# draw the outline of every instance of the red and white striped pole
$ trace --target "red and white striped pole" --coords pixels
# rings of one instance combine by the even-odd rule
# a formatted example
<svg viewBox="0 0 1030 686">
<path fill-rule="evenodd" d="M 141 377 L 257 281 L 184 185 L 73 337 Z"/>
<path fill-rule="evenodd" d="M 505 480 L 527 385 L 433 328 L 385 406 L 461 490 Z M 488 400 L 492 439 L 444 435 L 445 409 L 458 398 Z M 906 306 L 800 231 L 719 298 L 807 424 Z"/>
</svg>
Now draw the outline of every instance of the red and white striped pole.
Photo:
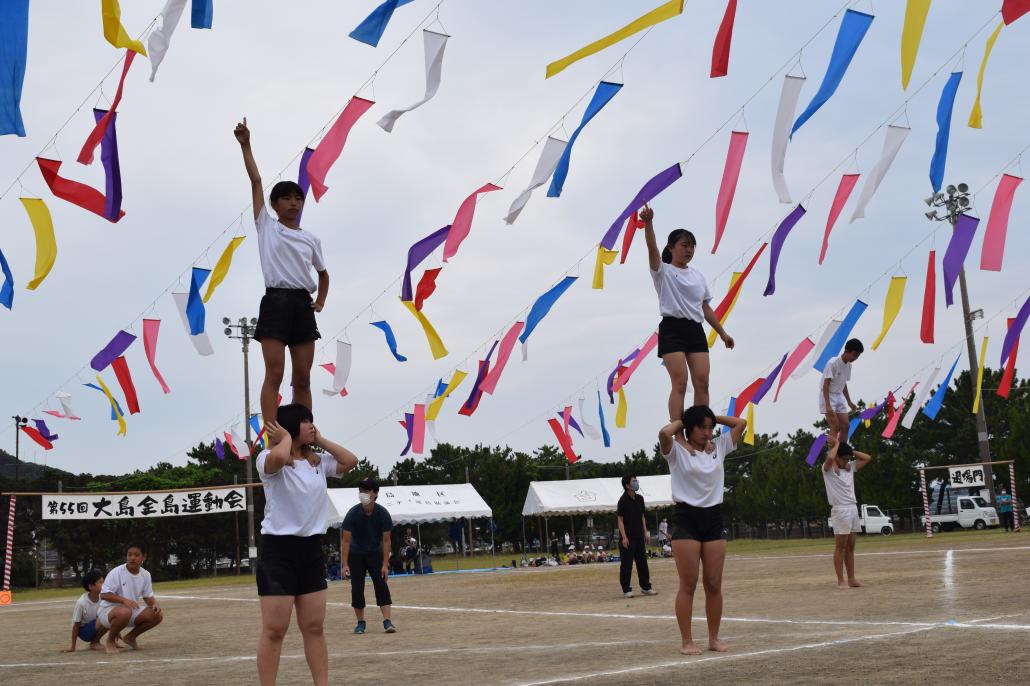
<svg viewBox="0 0 1030 686">
<path fill-rule="evenodd" d="M 932 524 L 930 518 L 929 502 L 925 476 L 925 471 L 920 468 L 920 487 L 923 500 L 924 508 L 925 527 L 927 538 L 933 538 Z"/>
<path fill-rule="evenodd" d="M 1010 463 L 1009 468 L 1010 484 L 1013 524 L 1013 532 L 1020 532 L 1020 516 L 1017 498 L 1016 481 L 1015 476 L 1014 463 Z"/>
<path fill-rule="evenodd" d="M 14 528 L 16 496 L 10 494 L 9 499 L 9 511 L 4 572 L 2 590 L 0 590 L 0 605 L 11 604 L 10 583 L 13 558 Z"/>
</svg>

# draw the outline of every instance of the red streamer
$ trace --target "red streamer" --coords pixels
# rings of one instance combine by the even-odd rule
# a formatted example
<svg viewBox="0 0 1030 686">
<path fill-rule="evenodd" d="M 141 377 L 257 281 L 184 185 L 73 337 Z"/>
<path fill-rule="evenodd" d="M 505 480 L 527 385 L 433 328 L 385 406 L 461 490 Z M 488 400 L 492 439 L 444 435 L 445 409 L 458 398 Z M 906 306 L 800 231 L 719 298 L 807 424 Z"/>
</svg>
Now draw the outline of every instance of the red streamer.
<svg viewBox="0 0 1030 686">
<path fill-rule="evenodd" d="M 563 430 L 562 426 L 557 419 L 552 418 L 547 420 L 548 425 L 550 426 L 569 463 L 575 463 L 579 459 L 573 449 L 571 438 L 567 432 Z"/>
<path fill-rule="evenodd" d="M 128 49 L 116 93 L 111 105 L 101 119 L 97 121 L 94 128 L 87 138 L 77 158 L 78 162 L 85 165 L 93 163 L 95 149 L 101 142 L 113 117 L 122 97 L 124 81 L 136 53 Z"/>
<path fill-rule="evenodd" d="M 624 264 L 628 256 L 628 253 L 636 231 L 644 227 L 644 222 L 639 219 L 639 213 L 635 211 L 627 221 L 627 225 L 624 234 L 621 254 L 620 259 L 620 264 Z"/>
<path fill-rule="evenodd" d="M 929 254 L 925 286 L 920 336 L 922 343 L 932 344 L 934 340 L 935 291 L 935 251 L 931 250 Z"/>
<path fill-rule="evenodd" d="M 37 162 L 44 179 L 51 191 L 55 196 L 85 209 L 107 219 L 113 223 L 125 215 L 125 211 L 119 211 L 117 219 L 112 220 L 105 216 L 106 197 L 97 190 L 84 184 L 61 177 L 59 173 L 62 162 L 43 158 L 36 157 Z"/>
<path fill-rule="evenodd" d="M 1019 341 L 1018 337 L 1009 355 L 997 392 L 998 395 L 1007 399 L 1009 395 L 1014 377 L 1016 357 L 1017 358 Z M 1016 318 L 1008 318 L 1008 329 L 1012 326 Z"/>
<path fill-rule="evenodd" d="M 23 426 L 19 428 L 35 442 L 46 450 L 49 450 L 53 448 L 52 443 L 43 437 L 41 433 L 34 427 Z"/>
<path fill-rule="evenodd" d="M 130 415 L 136 414 L 140 412 L 136 390 L 126 361 L 124 356 L 120 356 L 112 362 L 112 368 L 125 397 Z"/>
<path fill-rule="evenodd" d="M 436 279 L 443 268 L 436 268 L 434 269 L 427 269 L 423 274 L 416 288 L 414 304 L 416 310 L 421 311 L 424 301 L 428 299 L 435 291 L 436 287 Z"/>
<path fill-rule="evenodd" d="M 737 1 L 729 0 L 713 46 L 711 73 L 710 78 L 726 76 L 728 72 L 728 65 Z"/>
<path fill-rule="evenodd" d="M 761 255 L 768 244 L 764 242 L 744 270 L 739 278 L 728 291 L 726 295 L 714 311 L 716 318 L 722 321 L 746 279 Z"/>
<path fill-rule="evenodd" d="M 765 382 L 765 377 L 760 377 L 742 391 L 737 397 L 734 409 L 733 416 L 740 417 L 742 412 L 751 401 L 758 390 Z"/>
</svg>

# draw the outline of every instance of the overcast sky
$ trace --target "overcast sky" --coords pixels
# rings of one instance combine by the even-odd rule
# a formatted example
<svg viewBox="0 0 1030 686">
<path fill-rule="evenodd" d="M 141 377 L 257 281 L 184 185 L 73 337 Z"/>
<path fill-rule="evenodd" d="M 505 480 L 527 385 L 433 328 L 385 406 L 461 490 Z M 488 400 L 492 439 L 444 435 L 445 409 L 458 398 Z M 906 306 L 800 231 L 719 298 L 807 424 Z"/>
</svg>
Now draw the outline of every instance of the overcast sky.
<svg viewBox="0 0 1030 686">
<path fill-rule="evenodd" d="M 525 452 L 555 441 L 544 419 L 585 394 L 590 422 L 596 426 L 596 393 L 616 359 L 642 343 L 658 323 L 658 307 L 640 235 L 626 263 L 607 269 L 604 291 L 590 290 L 594 248 L 604 231 L 648 177 L 695 152 L 681 179 L 653 203 L 658 233 L 689 226 L 699 239 L 694 266 L 707 275 L 716 303 L 761 238 L 792 209 L 778 202 L 769 174 L 770 137 L 781 84 L 791 57 L 841 6 L 833 2 L 739 3 L 728 78 L 709 79 L 711 47 L 726 2 L 689 1 L 682 16 L 656 27 L 609 77 L 626 85 L 579 136 L 562 198 L 550 199 L 541 187 L 513 226 L 503 224 L 508 205 L 529 181 L 540 147 L 500 178 L 620 58 L 630 40 L 544 79 L 545 65 L 648 11 L 658 0 L 540 2 L 446 0 L 432 29 L 450 33 L 439 95 L 385 133 L 374 123 L 385 111 L 419 100 L 424 88 L 423 50 L 418 30 L 361 94 L 378 102 L 353 129 L 345 151 L 328 176 L 329 193 L 306 208 L 303 225 L 321 238 L 331 279 L 317 363 L 332 361 L 338 332 L 354 345 L 347 399 L 320 394 L 331 378 L 317 366 L 312 372 L 316 421 L 322 431 L 388 471 L 405 442 L 397 418 L 457 367 L 471 373 L 491 342 L 568 271 L 581 277 L 532 335 L 528 363 L 515 352 L 497 389 L 471 418 L 455 414 L 471 388 L 469 379 L 445 405 L 436 426 L 440 440 L 461 444 L 506 444 Z M 163 461 L 184 464 L 188 448 L 219 435 L 244 413 L 241 346 L 222 335 L 221 317 L 256 316 L 263 285 L 249 210 L 249 188 L 232 128 L 246 114 L 265 183 L 297 176 L 294 158 L 435 4 L 421 0 L 398 9 L 377 50 L 346 37 L 377 1 L 216 3 L 213 31 L 190 30 L 187 11 L 153 84 L 146 60 L 137 60 L 126 81 L 117 121 L 126 217 L 114 225 L 50 195 L 34 165 L 21 178 L 26 194 L 44 197 L 54 218 L 59 254 L 51 274 L 36 292 L 23 290 L 33 268 L 34 239 L 15 187 L 0 201 L 0 245 L 16 273 L 15 309 L 0 311 L 2 417 L 57 407 L 54 392 L 66 390 L 83 421 L 47 420 L 60 439 L 48 454 L 23 439 L 21 457 L 73 471 L 124 473 Z M 760 260 L 726 325 L 738 346 L 712 350 L 711 402 L 719 412 L 733 396 L 861 295 L 870 305 L 854 332 L 869 345 L 879 332 L 889 276 L 909 276 L 902 312 L 882 346 L 855 363 L 850 394 L 871 403 L 942 358 L 949 367 L 964 337 L 958 307 L 946 311 L 939 280 L 935 346 L 918 342 L 927 252 L 935 242 L 939 266 L 951 232 L 923 218 L 938 99 L 949 70 L 964 69 L 952 126 L 946 183 L 969 182 L 982 223 L 967 262 L 973 307 L 992 317 L 988 360 L 997 360 L 1012 299 L 1026 291 L 1029 204 L 1023 188 L 1016 194 L 1002 273 L 979 271 L 980 241 L 999 174 L 1030 140 L 1026 125 L 1030 19 L 1003 29 L 985 75 L 982 131 L 966 127 L 985 41 L 998 20 L 992 3 L 942 1 L 932 6 L 908 93 L 900 88 L 899 45 L 904 3 L 875 3 L 876 18 L 835 96 L 796 135 L 787 153 L 787 182 L 810 211 L 789 236 L 779 263 L 776 295 L 763 297 L 769 258 Z M 92 125 L 90 89 L 121 57 L 103 38 L 98 3 L 36 3 L 31 8 L 28 63 L 21 107 L 29 136 L 0 138 L 0 190 L 18 175 L 68 117 L 72 119 L 45 154 L 66 161 L 62 174 L 103 189 L 101 164 L 86 168 L 73 161 Z M 506 188 L 482 197 L 471 234 L 442 274 L 424 310 L 451 353 L 434 362 L 418 324 L 396 300 L 408 245 L 451 221 L 464 196 L 490 180 Z M 92 381 L 89 359 L 123 326 L 141 336 L 140 314 L 163 320 L 156 361 L 173 392 L 163 396 L 138 341 L 127 353 L 143 412 L 128 418 L 128 436 L 118 438 L 104 397 L 80 384 Z M 667 372 L 651 357 L 628 384 L 629 426 L 614 430 L 614 406 L 604 404 L 612 448 L 576 437 L 577 451 L 602 462 L 651 445 L 666 416 Z M 841 172 L 868 172 L 880 155 L 884 124 L 906 99 L 911 134 L 863 219 L 848 225 L 854 198 L 835 227 L 825 265 L 816 264 L 827 212 Z M 191 265 L 211 268 L 233 233 L 248 235 L 206 313 L 215 355 L 200 358 L 188 341 L 166 287 L 185 290 Z M 785 434 L 817 421 L 817 373 L 788 382 L 775 405 L 771 395 L 755 411 L 758 432 Z M 731 130 L 751 132 L 739 185 L 723 242 L 712 256 L 714 206 Z M 819 86 L 839 24 L 839 16 L 804 49 L 800 65 L 807 76 L 799 112 Z M 164 1 L 123 2 L 123 23 L 136 36 L 160 10 Z M 407 362 L 394 362 L 373 319 L 390 321 Z M 263 376 L 259 351 L 250 356 L 253 412 Z M 567 134 L 578 124 L 586 99 L 564 121 Z M 104 82 L 102 106 L 116 89 L 117 70 Z M 14 452 L 10 419 L 2 447 Z M 965 58 L 948 59 L 969 39 Z M 120 395 L 110 370 L 104 379 Z"/>
</svg>

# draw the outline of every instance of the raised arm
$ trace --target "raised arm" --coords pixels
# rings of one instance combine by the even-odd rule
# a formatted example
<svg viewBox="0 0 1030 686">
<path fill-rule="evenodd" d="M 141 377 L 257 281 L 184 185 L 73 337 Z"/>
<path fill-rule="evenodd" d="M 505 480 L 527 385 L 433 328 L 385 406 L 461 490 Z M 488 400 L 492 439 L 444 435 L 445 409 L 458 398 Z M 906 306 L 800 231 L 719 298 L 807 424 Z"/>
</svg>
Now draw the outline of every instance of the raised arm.
<svg viewBox="0 0 1030 686">
<path fill-rule="evenodd" d="M 315 445 L 329 453 L 336 460 L 337 466 L 337 474 L 339 475 L 356 467 L 358 463 L 358 459 L 352 452 L 340 445 L 324 437 L 316 428 L 315 437 Z"/>
<path fill-rule="evenodd" d="M 856 472 L 860 470 L 869 464 L 871 460 L 871 455 L 858 451 L 854 451 L 854 453 L 856 460 L 855 470 Z"/>
<path fill-rule="evenodd" d="M 681 420 L 675 420 L 661 429 L 659 433 L 659 445 L 663 455 L 668 455 L 672 450 L 675 437 L 683 431 L 684 427 Z"/>
<path fill-rule="evenodd" d="M 731 439 L 734 445 L 738 445 L 743 434 L 747 426 L 747 421 L 743 418 L 727 416 L 716 416 L 716 423 L 728 427 L 730 430 Z"/>
<path fill-rule="evenodd" d="M 829 450 L 823 464 L 823 471 L 828 472 L 833 468 L 837 454 L 839 444 L 832 436 L 828 439 L 827 443 Z"/>
<path fill-rule="evenodd" d="M 661 252 L 658 247 L 653 226 L 653 220 L 654 212 L 650 207 L 645 205 L 639 216 L 644 223 L 645 240 L 647 245 L 650 269 L 654 272 L 658 272 L 661 262 Z"/>
<path fill-rule="evenodd" d="M 286 465 L 292 466 L 291 450 L 292 444 L 289 433 L 275 422 L 268 422 L 266 426 L 266 436 L 273 445 L 264 462 L 264 471 L 267 476 L 278 472 Z"/>
<path fill-rule="evenodd" d="M 250 140 L 250 133 L 247 123 L 246 116 L 242 122 L 237 124 L 234 131 L 234 135 L 240 144 L 246 169 L 251 185 L 253 214 L 256 219 L 264 205 L 263 187 L 259 171 L 253 155 Z"/>
</svg>

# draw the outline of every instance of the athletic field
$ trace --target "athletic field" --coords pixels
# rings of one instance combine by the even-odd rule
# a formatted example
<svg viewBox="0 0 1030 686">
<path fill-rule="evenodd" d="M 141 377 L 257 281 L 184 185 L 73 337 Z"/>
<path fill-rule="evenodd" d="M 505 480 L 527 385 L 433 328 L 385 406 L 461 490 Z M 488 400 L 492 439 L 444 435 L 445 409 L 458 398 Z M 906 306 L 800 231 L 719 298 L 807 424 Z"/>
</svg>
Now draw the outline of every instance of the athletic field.
<svg viewBox="0 0 1030 686">
<path fill-rule="evenodd" d="M 673 560 L 655 560 L 650 564 L 657 597 L 621 598 L 617 564 L 433 575 L 392 580 L 396 634 L 382 634 L 377 609 L 368 608 L 369 633 L 355 637 L 347 584 L 330 583 L 327 632 L 332 683 L 385 684 L 582 684 L 783 683 L 1030 683 L 1030 536 L 972 532 L 942 534 L 929 542 L 918 536 L 859 538 L 855 565 L 866 588 L 838 591 L 833 574 L 830 541 L 731 543 L 724 579 L 725 615 L 721 634 L 731 653 L 681 657 L 673 607 L 677 579 Z M 254 653 L 260 624 L 257 595 L 252 584 L 224 578 L 190 583 L 158 584 L 155 590 L 165 612 L 164 624 L 140 638 L 141 650 L 110 656 L 96 652 L 59 653 L 68 644 L 74 593 L 18 593 L 13 606 L 0 608 L 0 684 L 138 683 L 143 684 L 256 684 Z M 293 625 L 284 645 L 280 684 L 310 683 L 299 633 Z M 703 597 L 699 586 L 695 606 L 695 640 L 704 647 Z"/>
</svg>

